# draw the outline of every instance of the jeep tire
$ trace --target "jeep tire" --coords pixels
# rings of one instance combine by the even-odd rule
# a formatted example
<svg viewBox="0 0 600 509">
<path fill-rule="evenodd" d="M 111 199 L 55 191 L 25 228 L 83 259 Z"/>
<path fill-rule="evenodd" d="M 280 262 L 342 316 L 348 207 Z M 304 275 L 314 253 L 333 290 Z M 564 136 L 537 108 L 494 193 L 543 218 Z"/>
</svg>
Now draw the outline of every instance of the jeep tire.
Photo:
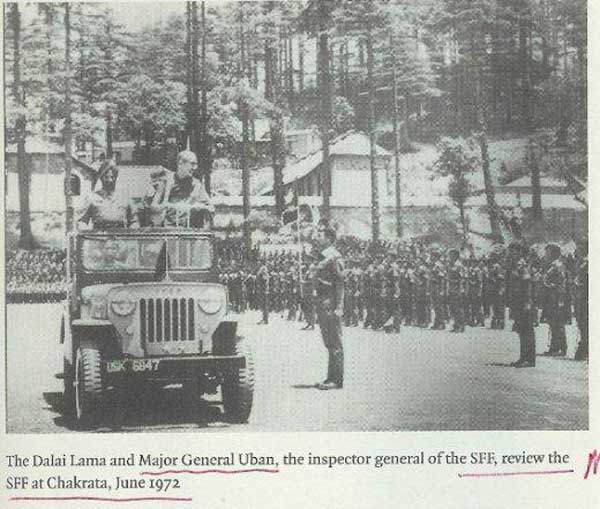
<svg viewBox="0 0 600 509">
<path fill-rule="evenodd" d="M 235 343 L 233 355 L 243 355 L 245 358 L 245 367 L 241 368 L 235 368 L 225 371 L 221 389 L 225 418 L 228 422 L 235 423 L 244 423 L 248 421 L 252 409 L 254 386 L 254 365 L 252 353 L 247 344 L 246 339 L 239 337 Z"/>
<path fill-rule="evenodd" d="M 74 388 L 75 417 L 78 423 L 83 424 L 90 424 L 97 412 L 102 396 L 103 388 L 101 366 L 101 354 L 97 345 L 91 341 L 82 341 L 76 351 L 75 367 Z"/>
</svg>

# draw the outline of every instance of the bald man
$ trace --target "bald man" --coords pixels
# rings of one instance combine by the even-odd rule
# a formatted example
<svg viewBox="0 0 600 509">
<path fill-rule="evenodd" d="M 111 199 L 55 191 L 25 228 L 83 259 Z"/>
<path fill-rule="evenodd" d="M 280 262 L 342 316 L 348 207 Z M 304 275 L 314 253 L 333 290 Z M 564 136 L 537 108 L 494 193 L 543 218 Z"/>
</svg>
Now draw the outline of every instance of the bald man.
<svg viewBox="0 0 600 509">
<path fill-rule="evenodd" d="M 151 222 L 153 226 L 163 226 L 204 227 L 210 220 L 211 214 L 214 213 L 214 207 L 206 190 L 203 183 L 193 177 L 198 165 L 196 155 L 187 149 L 179 153 L 177 161 L 177 171 L 172 179 L 164 178 L 157 181 L 154 186 L 154 195 L 147 197 L 147 202 L 151 212 Z"/>
</svg>

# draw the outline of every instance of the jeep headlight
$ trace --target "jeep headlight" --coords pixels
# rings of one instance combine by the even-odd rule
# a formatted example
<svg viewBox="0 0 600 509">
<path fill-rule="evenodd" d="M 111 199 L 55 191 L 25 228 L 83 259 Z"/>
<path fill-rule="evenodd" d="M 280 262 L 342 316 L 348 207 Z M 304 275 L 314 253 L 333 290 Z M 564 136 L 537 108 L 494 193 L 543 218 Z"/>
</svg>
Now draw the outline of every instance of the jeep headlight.
<svg viewBox="0 0 600 509">
<path fill-rule="evenodd" d="M 135 301 L 129 293 L 125 291 L 117 293 L 111 297 L 111 307 L 115 314 L 122 316 L 126 316 L 130 314 L 134 311 L 135 307 Z"/>
<path fill-rule="evenodd" d="M 199 307 L 204 313 L 209 314 L 214 314 L 218 312 L 221 308 L 223 304 L 223 292 L 216 288 L 209 288 L 197 299 L 197 303 Z"/>
</svg>

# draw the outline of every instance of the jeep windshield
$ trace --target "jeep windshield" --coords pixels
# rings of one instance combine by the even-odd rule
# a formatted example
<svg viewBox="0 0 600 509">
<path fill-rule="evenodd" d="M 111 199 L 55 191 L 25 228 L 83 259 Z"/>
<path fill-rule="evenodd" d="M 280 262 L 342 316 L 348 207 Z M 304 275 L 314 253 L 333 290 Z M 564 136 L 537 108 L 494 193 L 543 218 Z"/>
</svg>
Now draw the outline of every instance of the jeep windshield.
<svg viewBox="0 0 600 509">
<path fill-rule="evenodd" d="M 166 242 L 166 246 L 171 270 L 207 270 L 211 268 L 212 262 L 212 251 L 210 239 L 204 238 L 154 238 L 150 237 L 140 238 L 107 237 L 103 238 L 84 238 L 82 244 L 82 261 L 84 269 L 92 271 L 137 271 L 144 270 L 155 271 L 159 256 Z"/>
</svg>

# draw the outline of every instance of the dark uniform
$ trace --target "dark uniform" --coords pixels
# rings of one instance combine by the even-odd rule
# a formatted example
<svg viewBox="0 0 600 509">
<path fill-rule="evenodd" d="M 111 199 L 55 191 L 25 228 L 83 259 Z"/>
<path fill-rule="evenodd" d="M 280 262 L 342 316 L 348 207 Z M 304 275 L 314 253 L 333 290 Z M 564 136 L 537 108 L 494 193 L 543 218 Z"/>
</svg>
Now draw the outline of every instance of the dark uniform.
<svg viewBox="0 0 600 509">
<path fill-rule="evenodd" d="M 505 303 L 506 297 L 505 293 L 506 289 L 505 280 L 505 270 L 498 261 L 494 261 L 491 266 L 488 272 L 488 291 L 492 314 L 491 327 L 493 329 L 505 329 Z"/>
<path fill-rule="evenodd" d="M 566 289 L 566 271 L 564 265 L 560 259 L 556 256 L 550 263 L 543 275 L 543 289 L 545 293 L 544 306 L 544 314 L 550 329 L 550 347 L 547 354 L 551 355 L 562 356 L 566 355 L 567 346 L 566 339 L 564 308 Z M 556 255 L 560 256 L 560 251 L 558 246 L 547 246 L 547 250 L 558 250 Z"/>
<path fill-rule="evenodd" d="M 429 299 L 429 276 L 428 269 L 424 261 L 420 261 L 417 265 L 414 274 L 414 287 L 415 309 L 416 325 L 420 327 L 428 327 L 431 320 L 431 311 Z"/>
<path fill-rule="evenodd" d="M 365 328 L 372 327 L 376 327 L 376 320 L 374 290 L 375 270 L 372 264 L 370 265 L 364 274 L 363 283 L 363 299 L 366 310 L 366 315 L 363 326 Z"/>
<path fill-rule="evenodd" d="M 444 330 L 446 325 L 446 273 L 444 265 L 441 260 L 437 260 L 434 265 L 431 272 L 430 289 L 434 315 L 434 321 L 432 329 L 437 330 Z"/>
<path fill-rule="evenodd" d="M 264 264 L 259 270 L 256 277 L 256 292 L 259 306 L 262 312 L 262 318 L 259 323 L 268 325 L 270 305 L 270 277 L 266 266 Z"/>
<path fill-rule="evenodd" d="M 477 261 L 473 260 L 468 271 L 468 313 L 469 315 L 468 322 L 470 326 L 484 326 L 484 321 L 482 308 L 483 294 L 483 275 Z"/>
<path fill-rule="evenodd" d="M 513 365 L 517 367 L 535 366 L 535 336 L 531 312 L 532 306 L 532 279 L 529 265 L 522 256 L 514 265 L 511 274 L 511 280 L 510 284 L 511 292 L 510 300 L 511 310 L 511 314 L 514 319 L 514 330 L 518 333 L 520 342 L 520 359 Z"/>
<path fill-rule="evenodd" d="M 588 260 L 587 255 L 577 261 L 574 284 L 575 315 L 580 335 L 578 346 L 575 355 L 575 360 L 584 360 L 588 358 L 589 351 L 588 348 L 589 323 L 588 306 Z"/>
<path fill-rule="evenodd" d="M 453 321 L 453 325 L 452 332 L 464 332 L 465 328 L 465 322 L 464 311 L 466 288 L 466 281 L 465 268 L 458 257 L 450 265 L 447 274 L 447 283 L 449 304 L 451 317 Z"/>
<path fill-rule="evenodd" d="M 315 307 L 316 303 L 316 282 L 313 266 L 308 271 L 303 282 L 302 296 L 303 310 L 304 317 L 306 321 L 306 325 L 303 329 L 314 329 L 316 319 L 315 315 L 316 311 Z"/>
<path fill-rule="evenodd" d="M 344 295 L 343 264 L 341 254 L 332 246 L 322 251 L 322 260 L 318 263 L 316 271 L 317 303 L 317 316 L 324 344 L 328 351 L 328 372 L 326 382 L 333 383 L 341 387 L 343 383 L 344 373 L 344 362 L 342 338 L 342 328 L 341 317 L 336 312 L 343 304 Z"/>
</svg>

